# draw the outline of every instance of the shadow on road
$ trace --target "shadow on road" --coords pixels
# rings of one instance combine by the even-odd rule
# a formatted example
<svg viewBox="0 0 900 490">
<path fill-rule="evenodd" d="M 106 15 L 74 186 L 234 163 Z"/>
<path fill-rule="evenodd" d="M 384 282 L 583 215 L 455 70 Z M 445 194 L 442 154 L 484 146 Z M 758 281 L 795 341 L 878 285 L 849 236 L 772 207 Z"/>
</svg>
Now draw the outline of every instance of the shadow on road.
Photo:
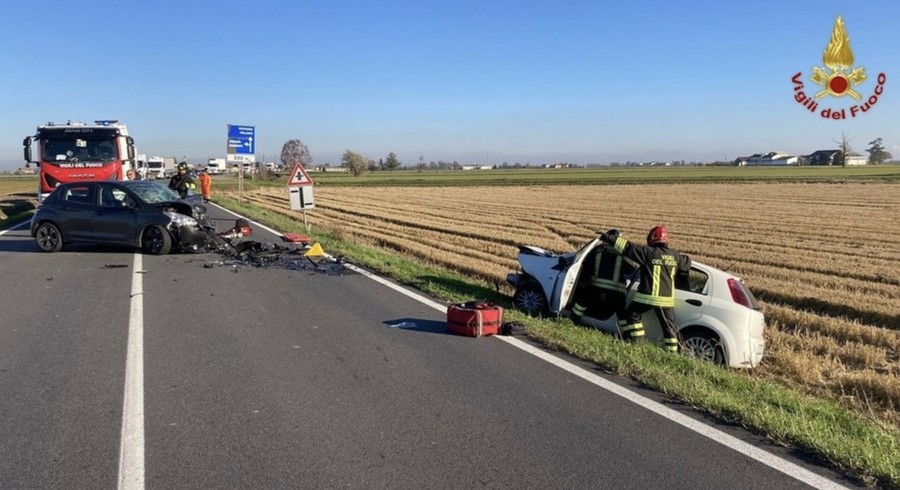
<svg viewBox="0 0 900 490">
<path fill-rule="evenodd" d="M 455 335 L 448 330 L 445 322 L 418 318 L 399 318 L 397 319 L 387 320 L 381 323 L 388 327 L 419 332 L 450 335 Z"/>
</svg>

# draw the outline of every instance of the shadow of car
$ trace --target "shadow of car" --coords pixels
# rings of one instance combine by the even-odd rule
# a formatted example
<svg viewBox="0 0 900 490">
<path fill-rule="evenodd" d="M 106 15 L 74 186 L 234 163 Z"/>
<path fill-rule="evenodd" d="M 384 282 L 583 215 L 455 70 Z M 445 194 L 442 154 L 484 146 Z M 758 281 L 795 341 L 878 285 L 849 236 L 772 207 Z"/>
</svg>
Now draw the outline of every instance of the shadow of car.
<svg viewBox="0 0 900 490">
<path fill-rule="evenodd" d="M 760 364 L 763 355 L 765 318 L 755 298 L 740 278 L 714 267 L 693 261 L 686 282 L 676 282 L 675 301 L 675 322 L 684 352 L 694 357 L 735 368 L 749 368 Z M 514 307 L 531 315 L 562 316 L 569 314 L 582 265 L 587 255 L 602 243 L 596 237 L 575 253 L 559 254 L 533 246 L 519 245 L 518 260 L 523 272 L 509 274 L 506 281 L 516 288 L 513 298 Z M 615 314 L 605 319 L 592 318 L 589 311 L 581 322 L 610 333 L 619 333 Z M 662 330 L 653 314 L 644 315 L 643 322 L 649 340 L 658 341 L 662 338 Z M 628 286 L 630 302 L 637 282 L 629 282 Z"/>
<path fill-rule="evenodd" d="M 75 242 L 138 247 L 145 253 L 160 255 L 175 251 L 194 251 L 207 249 L 216 232 L 208 220 L 206 208 L 198 203 L 196 199 L 182 200 L 177 193 L 157 181 L 107 181 L 71 183 L 60 185 L 48 196 L 34 214 L 31 221 L 31 233 L 40 249 L 47 252 L 60 251 L 65 244 Z"/>
</svg>

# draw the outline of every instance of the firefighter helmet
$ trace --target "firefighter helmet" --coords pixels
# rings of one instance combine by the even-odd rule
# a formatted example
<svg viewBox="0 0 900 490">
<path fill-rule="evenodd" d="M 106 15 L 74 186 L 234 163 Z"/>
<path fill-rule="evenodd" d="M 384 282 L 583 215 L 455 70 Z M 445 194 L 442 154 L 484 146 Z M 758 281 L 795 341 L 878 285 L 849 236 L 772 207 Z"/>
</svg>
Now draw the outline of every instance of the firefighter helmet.
<svg viewBox="0 0 900 490">
<path fill-rule="evenodd" d="M 609 238 L 612 242 L 614 242 L 619 238 L 621 234 L 619 230 L 617 229 L 610 229 L 605 233 Z"/>
<path fill-rule="evenodd" d="M 649 232 L 647 238 L 647 244 L 651 246 L 658 244 L 668 244 L 668 235 L 667 231 L 665 227 L 660 225 L 652 228 Z"/>
<path fill-rule="evenodd" d="M 187 171 L 188 169 L 188 163 L 184 161 L 181 162 L 177 164 L 177 170 L 183 170 Z"/>
</svg>

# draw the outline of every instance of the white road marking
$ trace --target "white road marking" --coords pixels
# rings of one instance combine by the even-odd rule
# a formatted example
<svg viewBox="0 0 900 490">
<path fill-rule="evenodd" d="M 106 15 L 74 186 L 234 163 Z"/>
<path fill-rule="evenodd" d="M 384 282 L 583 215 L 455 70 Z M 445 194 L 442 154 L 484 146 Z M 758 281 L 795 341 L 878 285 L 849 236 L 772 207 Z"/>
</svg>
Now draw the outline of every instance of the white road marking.
<svg viewBox="0 0 900 490">
<path fill-rule="evenodd" d="M 495 336 L 496 338 L 539 358 L 597 386 L 710 439 L 722 445 L 811 486 L 818 489 L 844 489 L 848 488 L 798 465 L 680 413 L 628 389 L 606 380 L 599 376 L 527 343 L 510 336 Z M 447 306 L 405 288 L 375 274 L 350 264 L 343 264 L 348 268 L 404 295 L 442 312 L 446 312 Z M 283 233 L 251 220 L 254 224 L 276 235 Z M 250 220 L 230 210 L 222 209 L 242 218 Z"/>
<path fill-rule="evenodd" d="M 26 220 L 24 221 L 19 223 L 12 227 L 2 230 L 0 230 L 0 236 L 1 236 L 11 231 L 21 228 L 25 227 L 25 225 L 30 224 L 30 220 Z"/>
<path fill-rule="evenodd" d="M 127 352 L 122 422 L 118 484 L 120 490 L 144 490 L 145 467 L 144 452 L 145 448 L 144 437 L 144 420 L 143 329 L 143 311 L 142 254 L 136 252 L 133 267 Z"/>
</svg>

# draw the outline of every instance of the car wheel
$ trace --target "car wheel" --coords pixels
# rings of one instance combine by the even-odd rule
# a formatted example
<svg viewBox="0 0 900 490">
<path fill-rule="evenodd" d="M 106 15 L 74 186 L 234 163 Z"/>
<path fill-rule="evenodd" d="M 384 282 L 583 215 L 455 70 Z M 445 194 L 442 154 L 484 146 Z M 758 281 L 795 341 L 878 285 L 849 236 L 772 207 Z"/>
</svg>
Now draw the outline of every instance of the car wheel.
<svg viewBox="0 0 900 490">
<path fill-rule="evenodd" d="M 683 335 L 682 343 L 685 354 L 698 359 L 711 362 L 717 365 L 725 365 L 725 360 L 724 351 L 718 338 L 714 335 L 707 332 L 695 331 Z"/>
<path fill-rule="evenodd" d="M 168 254 L 171 249 L 172 243 L 172 238 L 168 231 L 160 225 L 151 225 L 145 229 L 142 238 L 142 251 L 147 254 L 158 255 Z"/>
<path fill-rule="evenodd" d="M 537 316 L 544 315 L 547 311 L 547 303 L 543 293 L 537 286 L 531 285 L 526 285 L 517 289 L 513 297 L 513 303 L 516 309 L 522 311 L 531 316 Z"/>
<path fill-rule="evenodd" d="M 39 247 L 42 250 L 46 252 L 56 252 L 62 249 L 63 241 L 61 233 L 55 224 L 48 222 L 43 222 L 36 231 L 36 241 Z"/>
</svg>

